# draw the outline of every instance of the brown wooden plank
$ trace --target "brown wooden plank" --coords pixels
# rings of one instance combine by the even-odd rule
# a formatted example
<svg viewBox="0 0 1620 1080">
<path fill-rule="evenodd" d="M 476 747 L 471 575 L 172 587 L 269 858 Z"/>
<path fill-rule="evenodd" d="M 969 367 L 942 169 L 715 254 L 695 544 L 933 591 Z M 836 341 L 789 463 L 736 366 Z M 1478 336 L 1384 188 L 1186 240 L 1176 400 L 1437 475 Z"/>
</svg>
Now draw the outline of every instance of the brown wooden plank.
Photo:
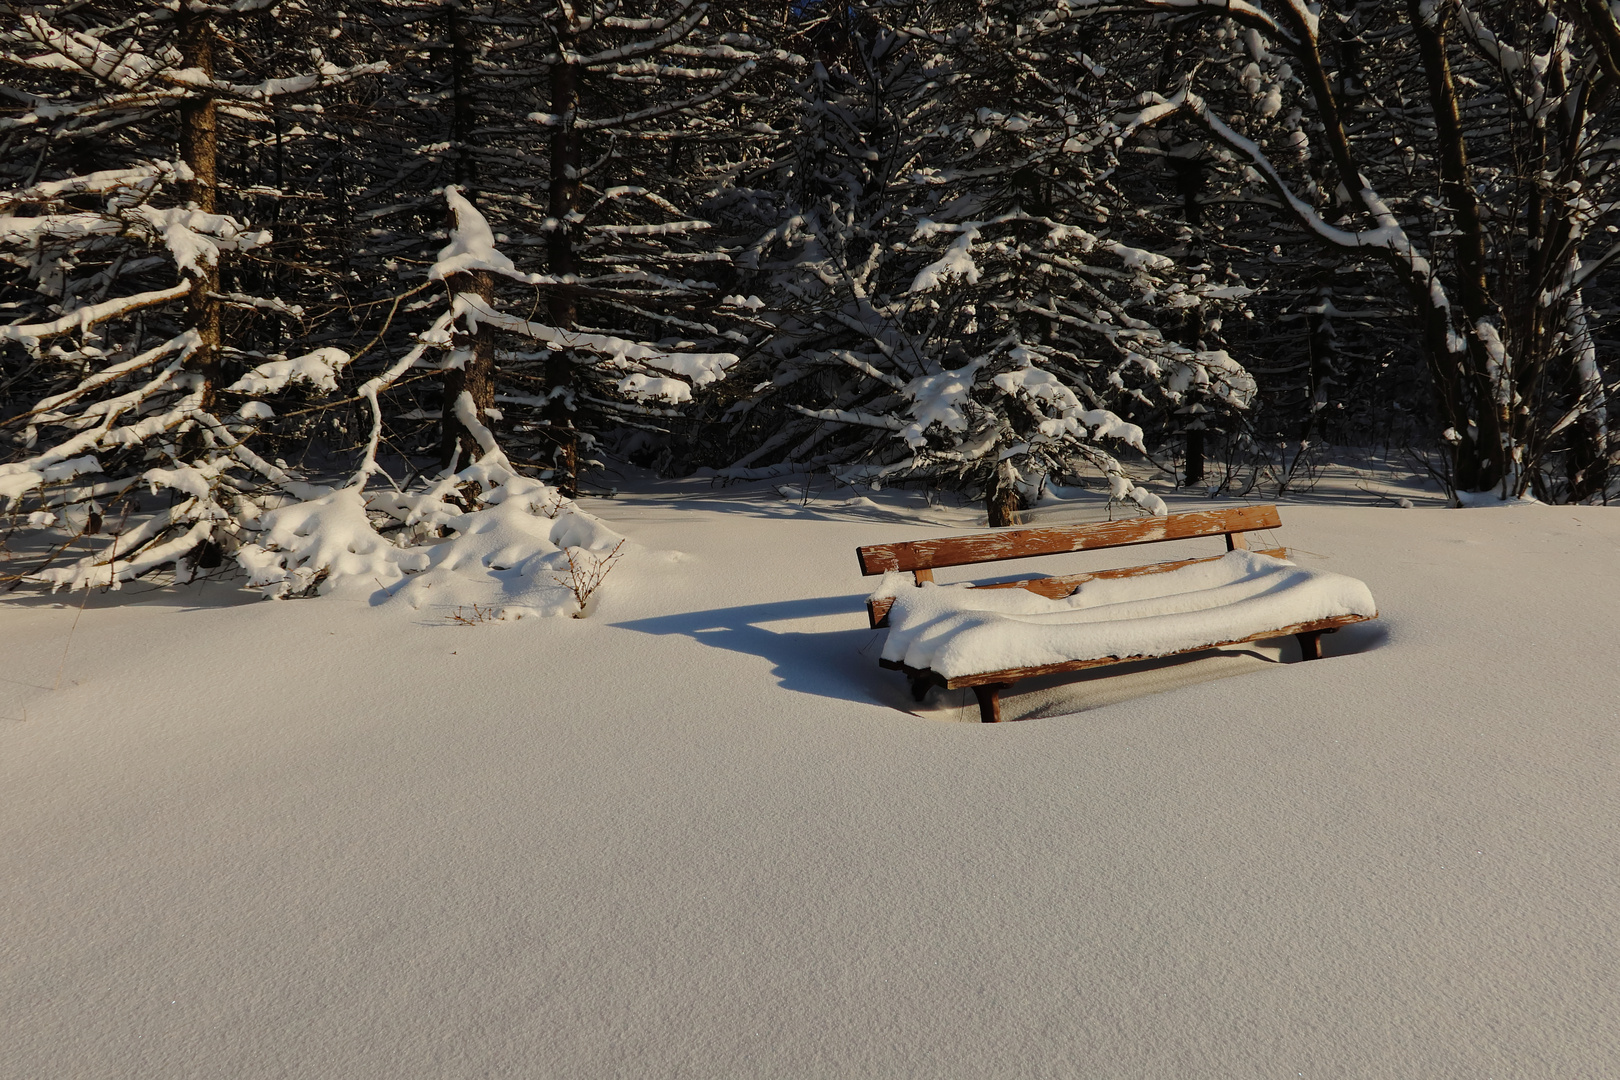
<svg viewBox="0 0 1620 1080">
<path fill-rule="evenodd" d="M 1061 599 L 1070 595 L 1082 584 L 1090 580 L 1138 576 L 1169 571 L 1193 564 L 1218 560 L 1224 556 L 1212 556 L 1201 558 L 1177 560 L 1087 573 L 984 584 L 969 584 L 969 588 L 991 589 L 1020 588 L 1055 599 Z M 866 603 L 870 624 L 874 629 L 888 627 L 888 614 L 894 598 L 885 597 L 874 599 L 869 598 Z M 1253 552 L 1278 558 L 1286 558 L 1286 548 L 1273 548 Z"/>
<path fill-rule="evenodd" d="M 856 549 L 863 575 L 877 575 L 891 570 L 910 571 L 997 561 L 1068 552 L 1278 528 L 1281 522 L 1275 505 L 1265 504 L 1218 510 L 1201 511 L 1086 525 L 1002 530 L 995 532 L 862 547 Z"/>
</svg>

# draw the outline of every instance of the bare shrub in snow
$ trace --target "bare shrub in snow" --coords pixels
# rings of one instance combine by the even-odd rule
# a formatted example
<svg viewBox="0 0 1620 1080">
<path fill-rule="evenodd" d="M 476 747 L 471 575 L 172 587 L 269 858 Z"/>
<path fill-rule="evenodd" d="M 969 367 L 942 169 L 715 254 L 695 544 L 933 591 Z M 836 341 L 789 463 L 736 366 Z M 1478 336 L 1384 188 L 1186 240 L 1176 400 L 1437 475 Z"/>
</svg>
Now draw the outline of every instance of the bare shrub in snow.
<svg viewBox="0 0 1620 1080">
<path fill-rule="evenodd" d="M 603 556 L 599 556 L 583 548 L 571 547 L 566 550 L 569 571 L 566 576 L 560 575 L 554 577 L 555 581 L 569 590 L 578 605 L 575 617 L 583 617 L 589 600 L 598 589 L 621 557 L 622 540 Z"/>
<path fill-rule="evenodd" d="M 492 607 L 482 607 L 475 602 L 467 607 L 459 606 L 447 617 L 458 624 L 470 626 L 477 625 L 496 619 L 497 615 L 496 609 Z"/>
</svg>

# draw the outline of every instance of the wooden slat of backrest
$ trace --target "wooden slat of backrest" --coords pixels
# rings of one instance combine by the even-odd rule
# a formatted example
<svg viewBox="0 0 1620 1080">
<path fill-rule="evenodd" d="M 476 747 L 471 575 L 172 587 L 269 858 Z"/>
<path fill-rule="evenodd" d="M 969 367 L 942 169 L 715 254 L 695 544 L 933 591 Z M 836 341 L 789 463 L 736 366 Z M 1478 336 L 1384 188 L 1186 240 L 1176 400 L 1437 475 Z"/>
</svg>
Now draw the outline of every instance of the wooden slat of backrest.
<svg viewBox="0 0 1620 1080">
<path fill-rule="evenodd" d="M 1070 595 L 1084 583 L 1090 580 L 1139 576 L 1170 571 L 1192 564 L 1214 561 L 1225 556 L 1202 557 L 1078 574 L 966 586 L 970 588 L 989 589 L 1021 588 L 1054 599 L 1061 599 Z M 876 629 L 888 626 L 887 616 L 894 602 L 893 597 L 869 598 L 866 604 L 871 627 Z M 1261 549 L 1253 553 L 1283 559 L 1287 557 L 1286 548 Z"/>
<path fill-rule="evenodd" d="M 1277 528 L 1281 523 L 1275 505 L 1264 504 L 1087 525 L 1003 530 L 996 532 L 863 547 L 856 549 L 863 575 L 875 575 L 890 571 L 910 571 L 1007 560 L 1052 554 Z"/>
</svg>

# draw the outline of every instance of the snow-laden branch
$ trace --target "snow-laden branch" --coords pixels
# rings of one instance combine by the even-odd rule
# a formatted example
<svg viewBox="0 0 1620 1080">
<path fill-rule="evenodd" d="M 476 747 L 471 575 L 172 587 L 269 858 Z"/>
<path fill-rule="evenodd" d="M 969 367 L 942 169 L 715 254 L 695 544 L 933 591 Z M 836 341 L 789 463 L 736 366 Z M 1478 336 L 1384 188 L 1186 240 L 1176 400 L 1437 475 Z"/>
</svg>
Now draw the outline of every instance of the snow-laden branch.
<svg viewBox="0 0 1620 1080">
<path fill-rule="evenodd" d="M 1198 118 L 1210 132 L 1244 156 L 1271 188 L 1297 223 L 1324 242 L 1346 249 L 1374 249 L 1384 251 L 1405 273 L 1410 281 L 1427 290 L 1433 306 L 1448 311 L 1451 305 L 1429 262 L 1415 247 L 1404 229 L 1378 193 L 1360 177 L 1359 194 L 1363 204 L 1370 209 L 1378 223 L 1373 229 L 1346 230 L 1327 222 L 1312 205 L 1295 194 L 1260 145 L 1235 131 L 1210 109 L 1205 99 L 1186 87 L 1170 97 L 1154 102 L 1156 120 L 1184 110 Z"/>
<path fill-rule="evenodd" d="M 1139 7 L 1148 10 L 1182 13 L 1205 12 L 1231 18 L 1245 24 L 1291 40 L 1294 36 L 1287 33 L 1268 12 L 1247 0 L 1140 0 Z M 1315 17 L 1296 0 L 1286 0 L 1291 6 L 1305 10 L 1313 30 L 1316 24 Z"/>
<path fill-rule="evenodd" d="M 72 389 L 42 399 L 31 409 L 5 420 L 3 424 L 10 425 L 48 413 L 92 391 L 152 365 L 173 352 L 180 351 L 183 360 L 191 355 L 200 344 L 201 339 L 195 330 L 188 330 L 154 348 L 88 376 Z"/>
<path fill-rule="evenodd" d="M 200 277 L 210 268 L 218 265 L 220 251 L 244 251 L 267 244 L 271 238 L 269 231 L 249 230 L 234 217 L 181 207 L 159 210 L 145 203 L 130 210 L 130 216 L 162 239 L 182 273 Z"/>
<path fill-rule="evenodd" d="M 400 378 L 421 360 L 429 347 L 442 347 L 450 342 L 448 329 L 457 314 L 453 311 L 442 313 L 427 330 L 419 336 L 418 343 L 382 373 L 368 380 L 358 388 L 357 396 L 368 403 L 373 417 L 372 427 L 360 465 L 346 486 L 363 490 L 370 479 L 379 469 L 376 458 L 379 449 L 384 419 L 377 395 Z"/>
<path fill-rule="evenodd" d="M 790 408 L 802 415 L 815 419 L 837 423 L 861 426 L 897 432 L 902 431 L 906 426 L 900 419 L 887 415 L 878 415 L 833 408 L 812 409 L 793 403 Z"/>
<path fill-rule="evenodd" d="M 894 374 L 879 369 L 867 361 L 856 356 L 848 350 L 832 350 L 827 355 L 897 390 L 904 391 L 908 385 L 907 381 Z"/>
<path fill-rule="evenodd" d="M 91 405 L 80 414 L 79 421 L 86 429 L 43 452 L 17 462 L 0 464 L 0 500 L 10 503 L 20 498 L 23 494 L 48 482 L 53 482 L 86 472 L 100 472 L 100 467 L 94 458 L 84 456 L 98 447 L 128 445 L 139 441 L 140 432 L 126 428 L 115 430 L 113 426 L 121 415 L 138 407 L 177 378 L 184 362 L 184 356 L 173 360 L 146 383 L 123 394 Z M 64 476 L 61 467 L 76 461 L 85 466 Z"/>
<path fill-rule="evenodd" d="M 100 80 L 125 89 L 130 89 L 148 80 L 160 71 L 181 61 L 179 51 L 169 46 L 155 56 L 135 48 L 117 48 L 88 33 L 58 30 L 37 13 L 23 12 L 20 21 L 21 28 L 49 52 L 34 57 L 13 57 L 13 62 L 38 69 L 86 73 Z"/>
<path fill-rule="evenodd" d="M 302 383 L 321 390 L 332 391 L 337 389 L 337 375 L 352 361 L 348 353 L 335 347 L 324 347 L 313 352 L 288 359 L 272 360 L 258 365 L 226 388 L 226 392 L 258 397 L 275 393 L 294 383 Z"/>
<path fill-rule="evenodd" d="M 560 59 L 562 63 L 589 68 L 602 66 L 624 60 L 656 53 L 685 38 L 702 23 L 708 12 L 708 3 L 693 4 L 681 19 L 653 37 L 642 41 L 588 55 L 568 49 L 561 52 Z"/>
<path fill-rule="evenodd" d="M 57 202 L 76 195 L 91 194 L 106 194 L 117 191 L 147 191 L 160 182 L 186 181 L 194 178 L 191 169 L 183 163 L 154 160 L 133 167 L 93 172 L 60 180 L 38 183 L 26 188 L 0 192 L 0 210 L 26 204 Z M 36 219 L 7 219 L 17 226 Z"/>
<path fill-rule="evenodd" d="M 167 563 L 176 562 L 206 541 L 213 530 L 214 522 L 206 519 L 197 521 L 184 533 L 164 543 L 142 548 L 156 536 L 184 521 L 197 506 L 198 499 L 190 499 L 175 505 L 164 515 L 155 516 L 139 529 L 114 538 L 114 542 L 105 552 L 86 557 L 68 566 L 47 569 L 29 576 L 26 580 L 51 586 L 53 591 L 65 586 L 71 589 L 116 587 L 120 583 L 132 580 Z M 119 550 L 135 553 L 129 557 L 117 558 Z"/>
<path fill-rule="evenodd" d="M 632 196 L 641 198 L 671 215 L 680 216 L 683 212 L 680 208 L 654 191 L 641 186 L 627 185 L 620 185 L 606 188 L 596 200 L 579 213 L 582 218 L 587 218 L 598 209 L 612 202 Z"/>
<path fill-rule="evenodd" d="M 906 292 L 919 293 L 932 290 L 949 280 L 958 280 L 972 285 L 979 280 L 980 272 L 972 257 L 972 246 L 981 234 L 977 223 L 950 228 L 961 233 L 940 258 L 918 271 Z M 939 226 L 925 220 L 912 239 L 918 239 Z"/>
<path fill-rule="evenodd" d="M 487 324 L 538 341 L 557 350 L 578 350 L 598 354 L 611 366 L 623 367 L 633 361 L 686 377 L 696 386 L 706 385 L 719 379 L 739 359 L 734 353 L 693 353 L 672 351 L 615 336 L 569 330 L 526 320 L 494 310 L 481 296 L 461 291 L 455 295 L 452 314 L 456 317 L 467 316 L 470 325 Z"/>
<path fill-rule="evenodd" d="M 500 449 L 491 430 L 482 422 L 471 394 L 464 390 L 455 399 L 453 410 L 457 419 L 478 444 L 483 453 L 478 463 L 498 466 L 510 470 L 506 455 Z"/>
<path fill-rule="evenodd" d="M 499 274 L 527 284 L 546 283 L 547 275 L 530 274 L 519 271 L 508 256 L 498 250 L 492 230 L 483 214 L 463 195 L 458 187 L 451 185 L 443 190 L 456 223 L 448 244 L 443 248 L 428 274 L 429 280 L 445 280 L 455 274 L 482 272 Z"/>
<path fill-rule="evenodd" d="M 108 319 L 127 314 L 140 309 L 176 300 L 189 294 L 195 285 L 192 280 L 186 280 L 172 287 L 119 297 L 78 308 L 49 322 L 0 326 L 0 339 L 20 342 L 27 346 L 42 339 L 77 330 L 83 332 Z"/>
<path fill-rule="evenodd" d="M 390 64 L 384 60 L 343 67 L 323 61 L 317 71 L 294 76 L 269 79 L 253 84 L 238 84 L 209 79 L 195 69 L 184 69 L 165 73 L 165 77 L 193 89 L 206 90 L 213 94 L 238 99 L 243 103 L 269 102 L 278 97 L 290 96 L 340 85 L 366 76 L 384 73 L 390 70 Z"/>
</svg>

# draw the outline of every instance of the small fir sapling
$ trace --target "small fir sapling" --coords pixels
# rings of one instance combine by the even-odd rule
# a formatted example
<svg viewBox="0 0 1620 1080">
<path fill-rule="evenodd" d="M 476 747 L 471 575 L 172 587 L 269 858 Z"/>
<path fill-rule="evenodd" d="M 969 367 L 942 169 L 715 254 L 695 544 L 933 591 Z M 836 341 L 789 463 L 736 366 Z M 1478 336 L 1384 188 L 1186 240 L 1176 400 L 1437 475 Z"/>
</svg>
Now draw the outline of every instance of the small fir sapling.
<svg viewBox="0 0 1620 1080">
<path fill-rule="evenodd" d="M 453 185 L 444 192 L 458 223 L 427 275 L 450 291 L 450 305 L 410 349 L 358 390 L 372 417 L 360 465 L 344 485 L 264 514 L 237 558 L 250 573 L 250 585 L 273 595 L 359 590 L 416 605 L 443 603 L 475 585 L 501 591 L 500 617 L 562 613 L 601 585 L 624 540 L 550 485 L 519 474 L 489 424 L 496 410 L 478 407 L 472 389 L 464 385 L 449 407 L 460 434 L 449 449 L 449 463 L 420 487 L 369 490 L 373 479 L 384 473 L 377 459 L 386 425 L 380 394 L 415 366 L 454 370 L 473 359 L 479 335 L 490 329 L 549 343 L 563 334 L 558 329 L 504 313 L 489 297 L 467 289 L 478 277 L 529 280 L 499 249 L 484 216 Z M 633 342 L 570 334 L 573 343 L 602 352 L 605 362 L 633 372 L 676 357 Z M 546 584 L 566 566 L 570 581 Z"/>
<path fill-rule="evenodd" d="M 732 172 L 749 147 L 766 137 L 737 122 L 760 64 L 776 62 L 746 7 L 682 0 L 653 0 L 630 10 L 614 2 L 590 0 L 558 7 L 462 3 L 387 28 L 403 60 L 383 83 L 397 122 L 417 135 L 404 163 L 420 192 L 448 182 L 464 192 L 528 273 L 468 270 L 452 292 L 519 319 L 499 326 L 477 313 L 478 334 L 461 324 L 470 359 L 445 373 L 443 467 L 453 442 L 466 443 L 452 410 L 463 383 L 472 390 L 476 407 L 500 409 L 503 440 L 514 460 L 551 470 L 550 480 L 565 496 L 575 496 L 582 457 L 606 433 L 628 428 L 666 436 L 695 390 L 719 380 L 748 340 L 717 302 L 732 275 L 726 212 Z M 421 221 L 425 199 L 402 195 L 386 173 L 376 181 L 374 212 L 391 225 L 413 210 Z M 410 230 L 384 227 L 377 250 L 412 253 Z"/>
</svg>

